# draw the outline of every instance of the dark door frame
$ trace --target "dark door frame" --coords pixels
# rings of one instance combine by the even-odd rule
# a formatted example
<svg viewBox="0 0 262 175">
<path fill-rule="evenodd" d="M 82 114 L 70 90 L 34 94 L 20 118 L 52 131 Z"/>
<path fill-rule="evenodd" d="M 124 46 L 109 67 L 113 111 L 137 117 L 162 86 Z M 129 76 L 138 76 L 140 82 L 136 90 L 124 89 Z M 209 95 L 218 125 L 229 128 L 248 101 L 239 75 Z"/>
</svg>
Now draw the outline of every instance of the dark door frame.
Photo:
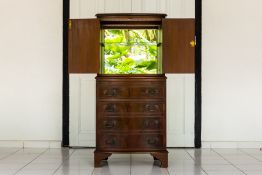
<svg viewBox="0 0 262 175">
<path fill-rule="evenodd" d="M 195 141 L 194 139 L 195 148 L 201 148 L 201 135 L 202 115 L 202 0 L 195 0 L 195 31 L 196 39 L 195 58 Z"/>
<path fill-rule="evenodd" d="M 195 22 L 196 20 L 195 27 L 196 38 L 195 59 L 195 141 L 194 139 L 195 148 L 201 148 L 201 116 L 202 101 L 201 92 L 201 79 L 202 75 L 201 71 L 202 59 L 202 51 L 201 53 L 202 45 L 202 0 L 195 0 Z M 62 146 L 67 147 L 69 146 L 69 85 L 68 62 L 68 23 L 70 16 L 70 0 L 63 0 L 63 95 L 62 118 Z"/>
<path fill-rule="evenodd" d="M 70 0 L 63 0 L 63 79 L 62 102 L 62 146 L 65 147 L 69 146 L 69 82 L 68 63 L 68 23 L 70 16 Z"/>
</svg>

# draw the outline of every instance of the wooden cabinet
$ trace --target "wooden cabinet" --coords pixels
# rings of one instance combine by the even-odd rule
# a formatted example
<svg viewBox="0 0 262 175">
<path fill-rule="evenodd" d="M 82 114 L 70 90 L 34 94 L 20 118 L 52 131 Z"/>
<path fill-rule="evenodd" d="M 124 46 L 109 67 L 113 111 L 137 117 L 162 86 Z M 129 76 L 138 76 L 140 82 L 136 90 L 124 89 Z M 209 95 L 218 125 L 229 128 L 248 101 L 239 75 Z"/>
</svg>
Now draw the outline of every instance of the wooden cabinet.
<svg viewBox="0 0 262 175">
<path fill-rule="evenodd" d="M 194 28 L 194 19 L 167 19 L 165 14 L 97 14 L 97 19 L 75 19 L 69 21 L 69 73 L 108 73 L 107 75 L 99 74 L 96 78 L 96 140 L 95 163 L 96 167 L 100 166 L 101 161 L 109 156 L 114 152 L 124 153 L 135 152 L 148 152 L 161 161 L 161 167 L 167 167 L 168 163 L 168 153 L 166 149 L 166 79 L 165 75 L 159 73 L 194 73 L 194 49 L 195 45 Z M 112 75 L 105 71 L 105 63 L 106 53 L 110 55 L 106 50 L 107 46 L 118 43 L 129 47 L 134 41 L 122 41 L 105 43 L 105 29 L 126 29 L 130 30 L 135 29 L 156 29 L 157 35 L 155 35 L 153 42 L 150 41 L 151 46 L 155 46 L 158 49 L 151 49 L 156 51 L 154 58 L 157 67 L 154 75 L 147 75 L 150 71 L 139 74 L 123 75 Z M 126 57 L 127 53 L 121 51 L 121 54 L 116 54 L 121 61 Z M 143 47 L 147 42 L 138 42 L 134 44 Z M 129 36 L 129 32 L 124 30 L 125 36 Z M 113 68 L 120 63 L 114 62 Z M 137 55 L 134 64 L 141 55 Z M 119 49 L 111 49 L 110 52 Z M 131 67 L 135 69 L 138 65 Z M 144 54 L 147 59 L 148 54 Z M 145 32 L 148 38 L 148 32 Z M 129 73 L 128 71 L 123 73 Z"/>
<path fill-rule="evenodd" d="M 161 167 L 168 167 L 166 144 L 166 79 L 165 75 L 99 75 L 96 77 L 97 99 L 96 106 L 97 110 L 96 127 L 96 141 L 95 162 L 95 166 L 98 167 L 101 165 L 101 161 L 115 152 L 121 153 L 134 152 L 146 152 L 151 153 L 154 158 L 159 159 L 161 163 Z"/>
</svg>

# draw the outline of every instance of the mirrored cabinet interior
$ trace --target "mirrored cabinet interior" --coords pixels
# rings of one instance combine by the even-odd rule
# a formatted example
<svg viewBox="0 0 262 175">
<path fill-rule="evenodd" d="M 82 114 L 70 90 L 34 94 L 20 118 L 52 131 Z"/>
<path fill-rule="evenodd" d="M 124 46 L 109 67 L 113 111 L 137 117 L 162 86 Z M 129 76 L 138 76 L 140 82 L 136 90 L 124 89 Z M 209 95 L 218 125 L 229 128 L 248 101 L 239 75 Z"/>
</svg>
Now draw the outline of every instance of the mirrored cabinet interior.
<svg viewBox="0 0 262 175">
<path fill-rule="evenodd" d="M 194 73 L 194 48 L 195 44 L 194 19 L 168 19 L 165 14 L 97 14 L 95 19 L 73 19 L 69 21 L 69 73 L 97 73 L 96 82 L 96 149 L 94 153 L 94 157 L 95 167 L 102 166 L 104 161 L 113 153 L 150 153 L 155 160 L 159 160 L 161 167 L 168 167 L 168 152 L 166 146 L 166 73 Z"/>
</svg>

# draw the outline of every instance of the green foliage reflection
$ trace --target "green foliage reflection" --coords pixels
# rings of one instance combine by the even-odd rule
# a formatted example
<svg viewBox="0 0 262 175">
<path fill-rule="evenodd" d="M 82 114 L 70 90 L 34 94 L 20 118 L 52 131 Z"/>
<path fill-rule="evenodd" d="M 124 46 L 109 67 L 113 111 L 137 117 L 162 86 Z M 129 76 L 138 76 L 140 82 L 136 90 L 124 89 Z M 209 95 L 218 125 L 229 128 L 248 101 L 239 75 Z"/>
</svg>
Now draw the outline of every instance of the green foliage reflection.
<svg viewBox="0 0 262 175">
<path fill-rule="evenodd" d="M 157 30 L 153 29 L 141 30 L 116 29 L 118 30 L 110 29 L 106 29 L 108 30 L 104 30 L 104 73 L 107 74 L 156 74 L 158 65 L 157 58 L 158 54 L 157 41 L 158 36 L 157 35 Z"/>
</svg>

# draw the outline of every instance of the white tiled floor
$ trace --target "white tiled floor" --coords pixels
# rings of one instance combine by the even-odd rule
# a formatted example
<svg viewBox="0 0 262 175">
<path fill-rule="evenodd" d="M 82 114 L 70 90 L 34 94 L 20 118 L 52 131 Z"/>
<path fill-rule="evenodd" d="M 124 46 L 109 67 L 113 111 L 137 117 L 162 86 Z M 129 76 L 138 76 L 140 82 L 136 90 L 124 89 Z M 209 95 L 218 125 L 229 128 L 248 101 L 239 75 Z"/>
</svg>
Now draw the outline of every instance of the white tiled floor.
<svg viewBox="0 0 262 175">
<path fill-rule="evenodd" d="M 51 174 L 58 175 L 115 175 L 262 175 L 262 152 L 258 149 L 169 149 L 169 169 L 158 168 L 159 161 L 154 162 L 152 157 L 148 154 L 113 154 L 102 168 L 93 169 L 93 149 L 33 149 L 0 148 L 0 175 L 7 175 L 11 174 L 24 175 L 47 175 Z"/>
</svg>

